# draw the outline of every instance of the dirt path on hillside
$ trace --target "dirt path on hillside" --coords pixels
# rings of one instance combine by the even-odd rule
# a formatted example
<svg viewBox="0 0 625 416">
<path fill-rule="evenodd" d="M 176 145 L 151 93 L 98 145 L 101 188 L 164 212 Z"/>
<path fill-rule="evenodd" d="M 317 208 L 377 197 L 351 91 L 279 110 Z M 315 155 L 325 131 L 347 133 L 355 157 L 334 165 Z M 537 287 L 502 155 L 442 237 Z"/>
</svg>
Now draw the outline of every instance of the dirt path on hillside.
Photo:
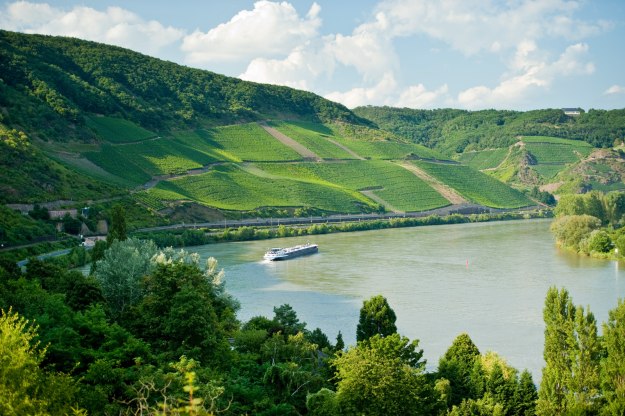
<svg viewBox="0 0 625 416">
<path fill-rule="evenodd" d="M 404 211 L 402 211 L 391 205 L 385 200 L 379 197 L 378 195 L 374 194 L 372 190 L 364 190 L 359 192 L 376 202 L 384 206 L 386 210 L 390 210 L 394 213 L 404 213 Z"/>
<path fill-rule="evenodd" d="M 352 156 L 359 160 L 366 160 L 365 158 L 359 155 L 347 147 L 329 138 L 326 138 L 326 140 L 332 143 L 338 147 L 342 149 Z"/>
<path fill-rule="evenodd" d="M 278 140 L 285 145 L 291 148 L 303 157 L 307 159 L 312 159 L 318 161 L 322 160 L 319 156 L 298 142 L 289 137 L 264 123 L 259 123 L 260 126 L 272 136 Z"/>
<path fill-rule="evenodd" d="M 465 204 L 469 202 L 453 189 L 431 176 L 417 166 L 407 162 L 397 162 L 398 165 L 406 169 L 427 183 L 452 204 Z"/>
</svg>

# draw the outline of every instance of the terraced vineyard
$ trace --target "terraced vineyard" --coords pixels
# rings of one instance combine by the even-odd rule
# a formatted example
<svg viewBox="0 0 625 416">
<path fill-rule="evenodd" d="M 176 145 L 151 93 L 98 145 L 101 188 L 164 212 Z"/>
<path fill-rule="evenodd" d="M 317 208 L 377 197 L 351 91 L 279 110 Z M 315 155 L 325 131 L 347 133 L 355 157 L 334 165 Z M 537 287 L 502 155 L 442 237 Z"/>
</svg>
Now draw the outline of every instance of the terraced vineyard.
<svg viewBox="0 0 625 416">
<path fill-rule="evenodd" d="M 381 160 L 392 160 L 403 159 L 412 155 L 419 158 L 430 159 L 447 160 L 448 158 L 431 149 L 418 144 L 397 142 L 398 141 L 362 141 L 335 136 L 334 140 L 350 149 L 359 155 L 368 159 Z"/>
<path fill-rule="evenodd" d="M 158 135 L 137 125 L 128 120 L 110 117 L 100 116 L 86 117 L 86 122 L 89 127 L 96 131 L 99 137 L 112 143 L 123 143 L 136 142 L 152 138 Z"/>
<path fill-rule="evenodd" d="M 292 178 L 298 180 L 304 180 L 325 185 L 332 184 L 354 191 L 368 190 L 401 211 L 422 211 L 449 205 L 448 201 L 423 181 L 403 168 L 387 161 L 362 161 L 358 160 L 335 163 L 259 164 L 260 168 L 276 176 Z"/>
<path fill-rule="evenodd" d="M 375 208 L 370 200 L 357 192 L 315 183 L 286 179 L 275 179 L 253 175 L 232 164 L 215 167 L 208 173 L 160 182 L 150 193 L 154 197 L 165 200 L 195 200 L 204 204 L 221 209 L 232 210 L 252 210 L 257 208 L 269 206 L 276 207 L 297 207 L 312 206 L 326 211 L 352 213 L 362 212 L 362 207 Z"/>
<path fill-rule="evenodd" d="M 355 157 L 329 140 L 336 140 L 331 130 L 321 124 L 307 123 L 283 122 L 273 122 L 269 124 L 276 129 L 304 146 L 323 159 L 354 159 Z"/>
<path fill-rule="evenodd" d="M 451 187 L 464 197 L 476 203 L 495 208 L 515 208 L 532 205 L 532 201 L 528 199 L 520 192 L 485 174 L 466 166 L 449 164 L 433 163 L 422 161 L 413 161 L 415 165 L 430 175 Z"/>
<path fill-rule="evenodd" d="M 540 174 L 544 179 L 550 179 L 554 177 L 569 164 L 575 163 L 586 157 L 593 151 L 593 147 L 588 143 L 575 140 L 570 140 L 558 138 L 541 136 L 529 136 L 522 139 L 525 144 L 526 150 L 533 155 L 537 163 L 531 167 Z"/>
<path fill-rule="evenodd" d="M 118 152 L 122 152 L 131 161 L 149 175 L 155 175 L 180 174 L 192 169 L 196 169 L 217 161 L 214 155 L 210 155 L 188 146 L 175 140 L 162 138 L 160 139 L 126 145 L 117 148 Z"/>
<path fill-rule="evenodd" d="M 467 152 L 462 154 L 459 159 L 459 162 L 478 170 L 491 169 L 496 168 L 504 160 L 508 153 L 508 148 L 499 148 L 497 149 L 493 149 L 478 151 Z"/>
</svg>

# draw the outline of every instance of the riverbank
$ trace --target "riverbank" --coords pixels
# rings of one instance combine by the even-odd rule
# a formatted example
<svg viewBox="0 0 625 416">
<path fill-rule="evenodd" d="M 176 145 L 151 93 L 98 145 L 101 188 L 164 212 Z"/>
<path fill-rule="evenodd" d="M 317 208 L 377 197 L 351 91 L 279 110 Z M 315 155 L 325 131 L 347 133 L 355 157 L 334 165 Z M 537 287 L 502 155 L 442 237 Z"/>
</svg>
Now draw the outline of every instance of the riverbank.
<svg viewBox="0 0 625 416">
<path fill-rule="evenodd" d="M 346 219 L 340 222 L 334 221 L 303 223 L 292 225 L 278 224 L 244 225 L 234 228 L 213 229 L 207 228 L 170 228 L 163 230 L 136 232 L 132 233 L 133 237 L 152 240 L 160 247 L 185 247 L 225 242 L 263 240 L 278 238 L 384 229 L 467 223 L 542 218 L 552 218 L 552 210 L 537 209 L 524 211 L 470 214 L 466 215 L 455 213 L 443 216 L 435 214 L 422 217 L 394 217 L 378 219 L 368 219 L 361 217 Z"/>
</svg>

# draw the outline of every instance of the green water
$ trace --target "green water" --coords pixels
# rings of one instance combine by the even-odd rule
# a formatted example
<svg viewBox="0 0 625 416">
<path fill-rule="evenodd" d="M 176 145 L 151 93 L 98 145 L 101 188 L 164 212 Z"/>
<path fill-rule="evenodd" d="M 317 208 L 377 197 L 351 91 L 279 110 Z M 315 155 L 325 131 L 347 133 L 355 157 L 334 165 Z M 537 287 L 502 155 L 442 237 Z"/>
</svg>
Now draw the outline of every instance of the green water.
<svg viewBox="0 0 625 416">
<path fill-rule="evenodd" d="M 412 339 L 419 339 L 430 369 L 435 368 L 440 357 L 459 333 L 467 331 L 482 352 L 492 350 L 501 354 L 514 366 L 520 369 L 528 368 L 538 381 L 542 367 L 543 330 L 542 311 L 546 291 L 550 286 L 567 287 L 576 304 L 589 305 L 600 323 L 607 319 L 608 310 L 616 306 L 617 298 L 625 296 L 625 268 L 612 261 L 599 261 L 562 252 L 555 247 L 547 220 L 536 220 L 425 227 L 326 235 L 312 237 L 210 245 L 192 248 L 204 257 L 214 256 L 225 270 L 227 290 L 240 300 L 242 306 L 239 316 L 242 321 L 256 315 L 273 316 L 272 306 L 289 303 L 311 330 L 318 326 L 333 340 L 340 329 L 348 346 L 354 343 L 358 312 L 363 300 L 377 294 L 385 295 L 396 313 L 399 332 Z M 319 244 L 320 253 L 273 264 L 262 261 L 263 253 L 270 247 L 290 246 L 307 241 Z"/>
</svg>

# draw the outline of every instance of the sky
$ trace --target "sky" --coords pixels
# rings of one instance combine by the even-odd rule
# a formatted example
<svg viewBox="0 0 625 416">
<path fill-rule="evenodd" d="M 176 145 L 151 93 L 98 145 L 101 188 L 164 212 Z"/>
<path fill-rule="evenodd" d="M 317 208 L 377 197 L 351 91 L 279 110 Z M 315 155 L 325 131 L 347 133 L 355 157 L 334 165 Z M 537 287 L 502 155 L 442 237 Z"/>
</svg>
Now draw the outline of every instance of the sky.
<svg viewBox="0 0 625 416">
<path fill-rule="evenodd" d="M 545 108 L 580 107 L 586 110 L 625 108 L 625 0 L 292 0 L 288 1 L 208 0 L 171 1 L 143 0 L 50 0 L 45 2 L 29 1 L 0 1 L 0 28 L 19 32 L 69 36 L 121 46 L 162 59 L 251 81 L 288 86 L 313 92 L 351 108 L 364 105 L 383 105 L 421 109 L 446 108 L 527 110 Z"/>
</svg>

